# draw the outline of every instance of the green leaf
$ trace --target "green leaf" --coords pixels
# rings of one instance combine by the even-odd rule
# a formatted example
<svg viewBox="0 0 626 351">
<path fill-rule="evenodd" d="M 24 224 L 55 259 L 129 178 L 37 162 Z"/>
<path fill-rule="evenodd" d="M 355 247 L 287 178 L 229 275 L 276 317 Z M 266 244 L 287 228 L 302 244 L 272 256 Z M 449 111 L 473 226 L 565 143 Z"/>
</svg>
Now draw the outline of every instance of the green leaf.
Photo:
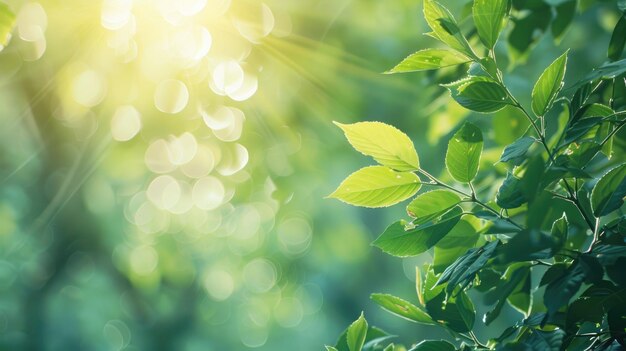
<svg viewBox="0 0 626 351">
<path fill-rule="evenodd" d="M 552 34 L 554 38 L 558 41 L 562 36 L 565 32 L 571 23 L 575 16 L 576 12 L 576 8 L 577 0 L 571 0 L 562 3 L 555 7 L 556 16 L 552 22 L 551 27 Z"/>
<path fill-rule="evenodd" d="M 461 290 L 456 296 L 447 296 L 443 285 L 435 286 L 437 279 L 432 269 L 427 269 L 426 279 L 421 290 L 421 295 L 425 302 L 425 306 L 428 313 L 432 319 L 441 323 L 453 330 L 459 332 L 466 332 L 471 330 L 471 326 L 467 324 L 466 320 L 472 319 L 473 322 L 474 317 L 469 318 L 470 314 L 473 310 L 473 306 L 471 306 L 471 301 L 458 302 L 457 300 L 464 299 L 468 299 L 465 293 Z M 465 310 L 463 313 L 461 309 Z"/>
<path fill-rule="evenodd" d="M 508 351 L 536 350 L 549 351 L 559 351 L 564 337 L 565 337 L 565 332 L 559 329 L 551 331 L 546 331 L 530 328 L 528 333 L 526 333 L 518 340 L 512 343 L 507 344 L 497 350 Z"/>
<path fill-rule="evenodd" d="M 426 223 L 411 229 L 405 230 L 405 222 L 399 221 L 389 226 L 372 244 L 389 254 L 400 257 L 414 256 L 424 252 L 439 242 L 458 222 L 463 212 L 461 208 L 457 206 L 449 211 L 440 218 L 434 221 Z"/>
<path fill-rule="evenodd" d="M 413 144 L 408 136 L 393 126 L 379 122 L 362 122 L 351 124 L 344 124 L 333 122 L 344 131 L 345 135 L 352 146 L 358 151 L 367 156 L 371 156 L 380 164 L 399 171 L 412 171 L 419 169 L 419 159 Z"/>
<path fill-rule="evenodd" d="M 611 79 L 622 74 L 626 72 L 626 59 L 621 59 L 623 60 L 612 62 L 608 62 L 597 68 L 588 74 L 582 79 L 570 87 L 567 88 L 567 90 L 572 90 L 577 89 L 582 86 L 592 81 L 599 79 Z"/>
<path fill-rule="evenodd" d="M 552 316 L 558 311 L 560 307 L 568 303 L 570 300 L 577 292 L 581 286 L 585 278 L 585 271 L 580 261 L 575 261 L 567 270 L 564 274 L 549 283 L 544 294 L 544 303 L 548 310 L 548 314 Z"/>
<path fill-rule="evenodd" d="M 363 313 L 361 313 L 360 317 L 348 327 L 347 334 L 347 344 L 350 351 L 361 351 L 365 342 L 366 337 L 368 328 L 368 324 L 364 317 Z"/>
<path fill-rule="evenodd" d="M 393 295 L 376 293 L 371 295 L 371 299 L 383 308 L 391 313 L 411 321 L 422 324 L 436 324 L 425 311 L 407 301 Z"/>
<path fill-rule="evenodd" d="M 471 248 L 474 247 L 479 238 L 479 231 L 481 225 L 480 220 L 473 216 L 466 215 L 462 217 L 460 221 L 455 226 L 445 237 L 436 244 L 434 252 L 433 266 L 433 271 L 437 274 L 442 272 L 459 257 L 461 256 Z"/>
<path fill-rule="evenodd" d="M 367 207 L 384 207 L 392 205 L 407 199 L 415 194 L 419 189 L 421 185 L 419 177 L 413 173 L 397 172 L 385 166 L 371 166 L 360 169 L 346 178 L 333 193 L 328 196 L 330 198 L 335 198 L 352 205 Z"/>
<path fill-rule="evenodd" d="M 454 135 L 449 142 L 445 160 L 446 167 L 451 176 L 457 181 L 465 183 L 471 182 L 477 174 L 479 165 L 480 158 L 483 146 L 483 139 L 481 130 L 473 124 L 469 123 L 465 123 Z"/>
<path fill-rule="evenodd" d="M 471 77 L 459 81 L 444 85 L 450 92 L 453 99 L 462 106 L 470 110 L 483 113 L 492 113 L 500 110 L 512 103 L 505 89 L 499 83 L 484 77 Z"/>
<path fill-rule="evenodd" d="M 496 241 L 486 243 L 484 246 L 474 249 L 467 250 L 467 253 L 460 257 L 444 271 L 437 281 L 436 286 L 443 284 L 447 282 L 446 290 L 448 293 L 452 292 L 457 285 L 461 284 L 465 286 L 471 282 L 478 271 L 483 268 L 483 267 L 492 256 L 499 242 Z"/>
<path fill-rule="evenodd" d="M 551 235 L 555 242 L 553 246 L 552 253 L 553 255 L 557 253 L 560 249 L 562 249 L 566 242 L 567 241 L 569 224 L 565 213 L 563 213 L 563 216 L 555 221 L 551 229 Z"/>
<path fill-rule="evenodd" d="M 6 4 L 0 2 L 0 51 L 7 45 L 11 37 L 11 33 L 15 25 L 16 19 L 15 15 Z"/>
<path fill-rule="evenodd" d="M 522 163 L 527 152 L 530 147 L 536 140 L 531 137 L 522 137 L 510 145 L 506 146 L 500 158 L 500 162 L 507 162 L 511 161 L 512 164 L 517 165 Z"/>
<path fill-rule="evenodd" d="M 456 350 L 454 345 L 444 340 L 423 340 L 408 351 L 452 351 Z"/>
<path fill-rule="evenodd" d="M 612 34 L 609 45 L 608 50 L 607 57 L 612 61 L 618 60 L 622 53 L 624 49 L 626 42 L 626 13 L 623 13 L 616 25 Z"/>
<path fill-rule="evenodd" d="M 568 52 L 566 52 L 559 57 L 551 64 L 543 72 L 536 83 L 532 91 L 532 111 L 538 116 L 542 116 L 549 110 L 558 94 L 563 86 L 563 79 L 565 74 Z"/>
<path fill-rule="evenodd" d="M 339 351 L 334 347 L 326 345 L 325 347 L 327 351 Z"/>
<path fill-rule="evenodd" d="M 504 26 L 506 17 L 509 9 L 509 0 L 475 0 L 472 8 L 473 18 L 479 36 L 484 45 L 489 49 L 493 48 L 499 36 L 501 31 Z"/>
<path fill-rule="evenodd" d="M 496 197 L 496 203 L 502 208 L 507 209 L 511 209 L 516 208 L 528 201 L 525 197 L 520 184 L 521 180 L 513 175 L 512 173 L 508 173 L 507 176 L 498 190 Z"/>
<path fill-rule="evenodd" d="M 407 207 L 407 212 L 411 217 L 415 218 L 413 223 L 417 225 L 425 223 L 434 219 L 442 215 L 461 202 L 460 196 L 447 190 L 433 190 L 419 195 L 412 200 Z"/>
<path fill-rule="evenodd" d="M 626 195 L 626 163 L 609 170 L 604 176 L 603 175 L 594 187 L 591 194 L 591 205 L 593 212 L 596 217 L 604 216 L 620 208 L 624 202 L 624 198 Z"/>
<path fill-rule="evenodd" d="M 438 2 L 433 0 L 424 0 L 423 6 L 423 10 L 426 21 L 429 26 L 433 31 L 432 36 L 456 50 L 472 58 L 476 58 L 476 56 L 472 50 L 464 36 L 462 34 L 455 19 L 450 12 L 450 11 Z"/>
<path fill-rule="evenodd" d="M 407 57 L 397 65 L 385 73 L 387 74 L 411 72 L 419 71 L 432 70 L 462 64 L 472 60 L 457 52 L 443 49 L 424 49 L 412 54 Z"/>
<path fill-rule="evenodd" d="M 363 351 L 371 351 L 375 349 L 381 343 L 394 337 L 393 335 L 390 335 L 384 331 L 376 327 L 370 326 L 367 329 Z M 349 328 L 346 328 L 339 338 L 335 346 L 334 347 L 339 351 L 350 351 L 348 345 L 347 336 Z"/>
<path fill-rule="evenodd" d="M 486 313 L 484 320 L 486 325 L 490 324 L 498 317 L 508 298 L 525 283 L 530 274 L 530 263 L 517 263 L 508 267 L 501 279 L 496 289 L 486 295 L 486 300 L 491 301 L 495 300 L 498 301 L 495 307 Z M 527 309 L 524 313 L 528 313 Z"/>
</svg>

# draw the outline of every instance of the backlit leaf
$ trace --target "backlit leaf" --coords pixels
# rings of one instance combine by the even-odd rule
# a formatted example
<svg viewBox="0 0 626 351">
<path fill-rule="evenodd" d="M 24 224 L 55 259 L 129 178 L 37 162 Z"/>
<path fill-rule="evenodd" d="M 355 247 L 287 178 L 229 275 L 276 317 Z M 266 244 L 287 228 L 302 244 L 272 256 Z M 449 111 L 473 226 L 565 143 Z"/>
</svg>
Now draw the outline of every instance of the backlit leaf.
<svg viewBox="0 0 626 351">
<path fill-rule="evenodd" d="M 400 171 L 409 171 L 419 169 L 419 159 L 413 144 L 408 136 L 393 126 L 379 122 L 362 122 L 351 124 L 343 124 L 335 122 L 344 132 L 347 139 L 354 148 L 365 155 L 373 157 L 380 164 L 394 169 Z"/>
<path fill-rule="evenodd" d="M 460 53 L 449 50 L 439 49 L 424 49 L 412 54 L 407 57 L 397 65 L 385 73 L 399 73 L 420 71 L 437 69 L 445 67 L 457 65 L 471 61 L 470 59 Z"/>
<path fill-rule="evenodd" d="M 452 48 L 470 57 L 475 58 L 476 56 L 473 52 L 464 36 L 462 34 L 455 19 L 450 12 L 450 11 L 438 2 L 433 0 L 424 0 L 423 6 L 423 10 L 426 21 L 431 29 L 433 30 L 432 35 Z"/>
<path fill-rule="evenodd" d="M 566 52 L 559 57 L 549 66 L 543 72 L 536 83 L 532 91 L 532 111 L 538 116 L 543 116 L 549 109 L 563 86 L 563 79 L 565 74 L 568 52 Z"/>
<path fill-rule="evenodd" d="M 454 345 L 444 340 L 423 340 L 408 351 L 452 351 L 456 350 Z"/>
<path fill-rule="evenodd" d="M 472 12 L 474 22 L 480 38 L 483 43 L 487 48 L 491 49 L 495 44 L 505 23 L 505 21 L 509 7 L 509 0 L 475 0 L 473 5 Z"/>
<path fill-rule="evenodd" d="M 361 313 L 360 317 L 354 322 L 350 325 L 347 331 L 347 344 L 350 351 L 361 351 L 365 342 L 366 337 L 368 328 L 368 324 L 364 317 L 363 313 Z"/>
<path fill-rule="evenodd" d="M 415 194 L 419 189 L 421 185 L 419 177 L 413 173 L 401 172 L 397 172 L 385 166 L 371 166 L 360 169 L 346 178 L 333 193 L 328 196 L 330 198 L 335 198 L 352 205 L 367 207 L 384 207 L 392 205 L 407 199 Z"/>
<path fill-rule="evenodd" d="M 420 194 L 411 201 L 407 207 L 407 213 L 412 217 L 416 219 L 412 222 L 415 224 L 422 224 L 440 216 L 455 206 L 460 203 L 461 199 L 459 195 L 450 191 L 439 189 Z"/>
</svg>

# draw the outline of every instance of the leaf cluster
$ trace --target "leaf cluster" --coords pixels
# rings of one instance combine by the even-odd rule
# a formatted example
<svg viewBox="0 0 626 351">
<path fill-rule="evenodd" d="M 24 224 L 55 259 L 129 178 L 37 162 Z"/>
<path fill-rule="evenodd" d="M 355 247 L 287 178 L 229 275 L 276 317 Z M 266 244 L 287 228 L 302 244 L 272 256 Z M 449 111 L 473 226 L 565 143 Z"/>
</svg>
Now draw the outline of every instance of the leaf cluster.
<svg viewBox="0 0 626 351">
<path fill-rule="evenodd" d="M 394 127 L 378 122 L 339 124 L 350 144 L 361 153 L 374 159 L 379 165 L 365 167 L 348 176 L 330 196 L 355 206 L 381 207 L 394 205 L 409 199 L 405 217 L 390 225 L 372 244 L 397 258 L 432 253 L 433 261 L 423 267 L 416 267 L 417 296 L 411 301 L 388 294 L 373 293 L 372 300 L 386 310 L 410 322 L 439 326 L 450 333 L 450 340 L 416 340 L 411 350 L 621 350 L 626 344 L 626 217 L 622 209 L 626 192 L 626 174 L 620 130 L 626 122 L 626 60 L 621 58 L 626 40 L 626 13 L 622 13 L 608 44 L 607 62 L 564 90 L 569 51 L 556 58 L 536 79 L 526 107 L 508 89 L 494 49 L 503 33 L 508 30 L 507 47 L 519 57 L 525 55 L 537 39 L 529 34 L 550 29 L 556 39 L 561 37 L 577 12 L 577 1 L 540 1 L 474 0 L 471 7 L 473 26 L 468 36 L 450 11 L 435 0 L 424 0 L 424 16 L 432 32 L 426 34 L 441 42 L 446 48 L 428 48 L 412 54 L 386 73 L 400 73 L 441 69 L 453 66 L 466 67 L 463 77 L 441 86 L 449 90 L 451 98 L 470 112 L 488 115 L 506 108 L 517 110 L 526 117 L 529 127 L 517 140 L 503 148 L 497 166 L 481 161 L 486 148 L 493 148 L 485 138 L 480 123 L 463 122 L 449 140 L 445 158 L 446 182 L 421 167 L 418 154 L 409 136 Z M 362 315 L 329 350 L 406 350 L 403 346 L 389 344 L 389 334 L 369 326 Z M 491 308 L 480 320 L 487 326 L 497 319 L 506 304 L 522 313 L 519 321 L 482 342 L 473 333 L 477 318 L 473 301 L 468 296 L 468 290 L 475 290 Z M 618 10 L 624 11 L 625 3 L 619 2 Z"/>
</svg>

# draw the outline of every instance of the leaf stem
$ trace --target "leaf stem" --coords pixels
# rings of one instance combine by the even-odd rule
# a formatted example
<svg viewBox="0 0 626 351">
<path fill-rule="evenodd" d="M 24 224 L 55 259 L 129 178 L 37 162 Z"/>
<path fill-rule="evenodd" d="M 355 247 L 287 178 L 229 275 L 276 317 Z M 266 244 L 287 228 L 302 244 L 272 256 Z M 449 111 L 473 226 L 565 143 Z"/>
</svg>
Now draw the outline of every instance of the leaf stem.
<svg viewBox="0 0 626 351">
<path fill-rule="evenodd" d="M 473 202 L 479 205 L 490 212 L 494 214 L 499 218 L 507 221 L 515 226 L 519 229 L 525 229 L 508 217 L 503 216 L 496 210 L 490 206 L 476 198 L 474 190 L 472 185 L 472 194 L 469 194 L 463 191 L 457 189 L 440 181 L 429 173 L 422 169 L 418 169 L 418 172 L 429 178 L 433 182 L 429 184 L 443 187 L 463 196 L 469 199 Z M 427 182 L 423 184 L 428 184 Z"/>
</svg>

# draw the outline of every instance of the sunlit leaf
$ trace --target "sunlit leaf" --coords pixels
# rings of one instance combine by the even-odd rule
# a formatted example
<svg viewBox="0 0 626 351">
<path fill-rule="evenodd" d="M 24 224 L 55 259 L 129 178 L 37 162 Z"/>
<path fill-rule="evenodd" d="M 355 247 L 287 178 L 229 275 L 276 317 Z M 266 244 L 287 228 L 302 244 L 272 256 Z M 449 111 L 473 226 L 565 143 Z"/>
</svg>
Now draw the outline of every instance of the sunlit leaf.
<svg viewBox="0 0 626 351">
<path fill-rule="evenodd" d="M 565 74 L 568 52 L 565 52 L 546 68 L 537 81 L 532 91 L 532 111 L 538 116 L 543 116 L 551 107 L 555 99 L 563 86 L 563 79 Z"/>
<path fill-rule="evenodd" d="M 505 147 L 502 154 L 500 158 L 500 162 L 510 162 L 515 165 L 521 164 L 527 152 L 530 147 L 536 140 L 531 137 L 522 137 L 511 144 Z"/>
<path fill-rule="evenodd" d="M 414 256 L 424 252 L 439 242 L 459 221 L 463 211 L 460 207 L 455 207 L 445 214 L 439 219 L 424 224 L 411 229 L 405 230 L 405 221 L 399 221 L 389 226 L 372 244 L 385 252 L 398 257 Z"/>
<path fill-rule="evenodd" d="M 395 296 L 387 294 L 372 294 L 371 299 L 387 311 L 406 319 L 417 323 L 426 324 L 436 324 L 425 311 L 405 300 Z"/>
<path fill-rule="evenodd" d="M 368 324 L 364 317 L 363 313 L 361 313 L 360 317 L 354 322 L 350 325 L 347 331 L 347 344 L 350 351 L 361 351 L 365 342 L 366 336 L 367 334 Z"/>
<path fill-rule="evenodd" d="M 431 29 L 433 30 L 432 35 L 452 48 L 472 58 L 476 57 L 465 38 L 462 34 L 455 19 L 450 12 L 450 11 L 438 2 L 433 0 L 424 0 L 423 6 L 423 10 L 426 21 Z"/>
<path fill-rule="evenodd" d="M 475 0 L 473 5 L 472 12 L 474 22 L 480 38 L 486 47 L 490 49 L 494 46 L 505 23 L 505 21 L 509 7 L 509 0 Z"/>
<path fill-rule="evenodd" d="M 420 71 L 437 69 L 450 66 L 462 64 L 470 61 L 470 59 L 459 53 L 454 51 L 441 49 L 424 49 L 412 54 L 407 57 L 397 65 L 385 73 L 399 73 Z"/>
<path fill-rule="evenodd" d="M 465 183 L 471 182 L 477 174 L 483 145 L 483 139 L 481 130 L 473 124 L 469 123 L 465 123 L 454 135 L 449 142 L 445 160 L 446 167 L 451 176 L 457 181 Z"/>
<path fill-rule="evenodd" d="M 606 215 L 620 208 L 624 202 L 624 198 L 626 195 L 626 163 L 612 169 L 603 176 L 600 179 L 593 189 L 591 195 L 591 204 L 594 215 L 598 217 Z"/>
<path fill-rule="evenodd" d="M 422 224 L 440 216 L 461 202 L 460 196 L 450 191 L 440 189 L 423 193 L 414 198 L 407 207 L 407 213 L 412 217 L 416 219 L 412 222 L 415 224 Z"/>
<path fill-rule="evenodd" d="M 413 173 L 401 172 L 397 172 L 385 166 L 371 166 L 360 169 L 346 178 L 333 193 L 328 196 L 330 198 L 335 198 L 352 205 L 367 207 L 384 207 L 392 205 L 407 199 L 415 194 L 419 189 L 421 185 L 419 177 Z"/>
<path fill-rule="evenodd" d="M 399 171 L 409 171 L 419 169 L 419 159 L 413 144 L 408 136 L 393 126 L 379 122 L 362 122 L 351 124 L 343 124 L 335 122 L 344 132 L 351 145 L 358 151 L 368 156 L 372 156 L 376 161 L 382 165 L 392 168 Z"/>
</svg>

